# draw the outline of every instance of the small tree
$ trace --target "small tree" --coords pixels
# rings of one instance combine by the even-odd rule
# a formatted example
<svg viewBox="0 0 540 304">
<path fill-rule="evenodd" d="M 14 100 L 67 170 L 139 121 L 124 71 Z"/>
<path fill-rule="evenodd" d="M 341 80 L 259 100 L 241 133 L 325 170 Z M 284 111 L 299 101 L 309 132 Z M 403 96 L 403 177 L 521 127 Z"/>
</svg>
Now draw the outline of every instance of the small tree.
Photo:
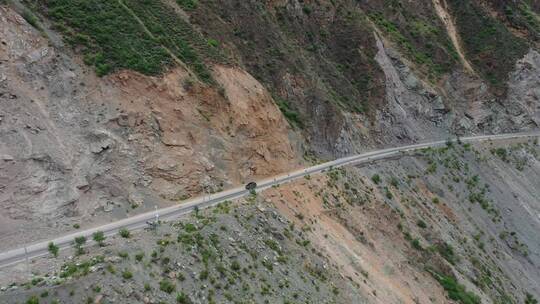
<svg viewBox="0 0 540 304">
<path fill-rule="evenodd" d="M 528 293 L 526 293 L 525 304 L 536 304 L 538 303 L 538 299 L 537 301 L 532 294 Z"/>
<path fill-rule="evenodd" d="M 129 230 L 125 229 L 127 228 L 123 228 L 119 230 L 119 232 L 120 236 L 124 238 L 128 238 L 130 237 L 130 233 Z"/>
<path fill-rule="evenodd" d="M 82 247 L 86 242 L 87 241 L 86 237 L 82 236 L 78 237 L 77 236 L 74 240 L 74 245 L 77 251 L 77 254 L 80 255 L 84 253 L 84 249 Z"/>
<path fill-rule="evenodd" d="M 78 237 L 77 236 L 74 240 L 76 246 L 79 247 L 83 246 L 86 242 L 87 241 L 86 237 L 82 236 Z"/>
<path fill-rule="evenodd" d="M 93 233 L 93 240 L 101 247 L 103 247 L 105 245 L 104 242 L 106 238 L 103 231 L 97 231 Z"/>
<path fill-rule="evenodd" d="M 59 247 L 57 246 L 52 242 L 51 241 L 48 245 L 48 251 L 55 257 L 59 256 L 58 255 L 59 249 Z"/>
</svg>

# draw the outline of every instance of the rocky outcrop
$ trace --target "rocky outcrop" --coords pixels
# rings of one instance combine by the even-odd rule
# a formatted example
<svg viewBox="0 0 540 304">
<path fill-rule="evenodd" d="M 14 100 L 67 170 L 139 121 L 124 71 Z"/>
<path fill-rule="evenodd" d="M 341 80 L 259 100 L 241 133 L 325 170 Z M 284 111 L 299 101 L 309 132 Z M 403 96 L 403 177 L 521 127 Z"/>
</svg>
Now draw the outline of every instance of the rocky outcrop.
<svg viewBox="0 0 540 304">
<path fill-rule="evenodd" d="M 449 129 L 447 124 L 448 118 L 448 111 L 441 96 L 417 77 L 410 67 L 403 62 L 400 55 L 389 47 L 385 47 L 384 43 L 379 37 L 377 41 L 378 53 L 376 59 L 386 76 L 386 106 L 378 112 L 378 117 L 377 121 L 380 129 L 387 141 L 399 140 L 408 142 L 431 138 L 440 138 L 448 135 Z"/>
<path fill-rule="evenodd" d="M 509 75 L 508 88 L 509 86 L 508 96 L 502 106 L 506 109 L 504 113 L 508 116 L 506 124 L 500 124 L 501 130 L 508 129 L 520 130 L 537 129 L 540 125 L 540 55 L 537 50 L 532 49 L 524 57 L 516 63 L 515 70 Z"/>
</svg>

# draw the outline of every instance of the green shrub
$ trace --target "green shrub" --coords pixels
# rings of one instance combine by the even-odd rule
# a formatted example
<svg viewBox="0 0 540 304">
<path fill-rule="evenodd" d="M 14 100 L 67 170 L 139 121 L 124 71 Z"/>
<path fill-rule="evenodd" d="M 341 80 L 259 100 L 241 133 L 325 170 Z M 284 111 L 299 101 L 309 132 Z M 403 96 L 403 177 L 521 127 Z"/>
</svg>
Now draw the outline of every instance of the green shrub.
<svg viewBox="0 0 540 304">
<path fill-rule="evenodd" d="M 492 149 L 490 150 L 492 154 L 497 155 L 502 160 L 506 162 L 508 162 L 508 153 L 506 149 L 501 147 L 500 148 Z"/>
<path fill-rule="evenodd" d="M 165 279 L 161 281 L 160 280 L 159 287 L 160 285 L 160 290 L 170 294 L 171 293 L 176 289 L 175 285 L 170 281 L 166 279 Z"/>
<path fill-rule="evenodd" d="M 183 9 L 188 10 L 192 10 L 196 9 L 198 5 L 198 1 L 196 0 L 177 0 L 177 2 Z"/>
<path fill-rule="evenodd" d="M 93 239 L 98 245 L 102 247 L 104 246 L 104 242 L 106 238 L 103 231 L 97 231 L 93 233 Z"/>
<path fill-rule="evenodd" d="M 399 182 L 397 178 L 396 177 L 392 177 L 390 180 L 390 184 L 394 187 L 397 188 L 399 184 Z"/>
<path fill-rule="evenodd" d="M 189 233 L 190 233 L 194 232 L 198 230 L 197 226 L 195 226 L 195 225 L 191 223 L 188 223 L 184 225 L 184 230 Z"/>
<path fill-rule="evenodd" d="M 231 264 L 231 269 L 234 271 L 238 271 L 242 268 L 241 267 L 238 261 L 234 260 Z"/>
<path fill-rule="evenodd" d="M 59 249 L 59 247 L 57 246 L 52 242 L 51 241 L 48 245 L 48 251 L 55 257 L 59 256 L 58 255 Z"/>
<path fill-rule="evenodd" d="M 427 228 L 427 224 L 422 220 L 421 219 L 417 221 L 417 226 L 424 229 Z"/>
<path fill-rule="evenodd" d="M 524 302 L 524 304 L 536 304 L 538 303 L 538 299 L 537 301 L 532 294 L 528 293 L 527 292 Z"/>
<path fill-rule="evenodd" d="M 24 9 L 21 15 L 30 25 L 39 30 L 41 30 L 40 26 L 39 26 L 37 17 L 29 10 L 28 9 Z"/>
<path fill-rule="evenodd" d="M 447 291 L 449 298 L 453 300 L 463 304 L 481 304 L 481 299 L 475 294 L 471 292 L 466 291 L 465 286 L 458 284 L 454 278 L 436 273 L 433 273 L 435 277 L 439 282 L 443 288 Z"/>
<path fill-rule="evenodd" d="M 144 253 L 143 252 L 139 252 L 141 253 L 137 253 L 135 256 L 135 258 L 138 262 L 142 261 L 143 257 L 144 257 Z"/>
<path fill-rule="evenodd" d="M 144 291 L 147 292 L 152 290 L 152 288 L 150 284 L 149 283 L 145 283 L 144 286 Z"/>
<path fill-rule="evenodd" d="M 208 46 L 215 47 L 215 48 L 219 47 L 219 42 L 217 40 L 213 39 L 208 39 L 207 42 Z"/>
<path fill-rule="evenodd" d="M 393 195 L 388 188 L 389 187 L 384 187 L 385 195 L 388 199 L 392 199 L 393 197 Z"/>
<path fill-rule="evenodd" d="M 78 237 L 76 237 L 73 244 L 76 250 L 76 254 L 79 255 L 81 255 L 85 253 L 85 252 L 82 246 L 86 243 L 86 237 L 82 236 Z"/>
<path fill-rule="evenodd" d="M 456 263 L 458 259 L 454 252 L 453 248 L 450 244 L 446 243 L 440 243 L 435 245 L 435 248 L 438 253 L 449 262 L 449 263 L 454 264 Z"/>
<path fill-rule="evenodd" d="M 411 241 L 411 243 L 412 247 L 417 250 L 423 250 L 423 247 L 422 247 L 419 239 L 417 238 L 416 238 Z"/>
<path fill-rule="evenodd" d="M 123 238 L 130 238 L 131 234 L 130 234 L 129 230 L 125 229 L 127 228 L 123 228 L 119 230 L 119 235 Z"/>
<path fill-rule="evenodd" d="M 204 269 L 206 270 L 202 270 L 199 274 L 199 279 L 202 280 L 206 280 L 208 278 L 209 274 L 208 270 Z"/>
<path fill-rule="evenodd" d="M 133 276 L 133 275 L 130 271 L 126 270 L 122 273 L 122 277 L 127 280 L 132 278 Z"/>
<path fill-rule="evenodd" d="M 261 262 L 263 266 L 267 268 L 269 271 L 273 271 L 273 265 L 271 261 L 265 259 L 264 258 Z"/>
<path fill-rule="evenodd" d="M 268 247 L 278 253 L 282 252 L 281 251 L 280 248 L 279 243 L 274 240 L 270 239 L 268 239 L 263 242 L 268 246 Z"/>
<path fill-rule="evenodd" d="M 26 302 L 26 304 L 39 304 L 39 298 L 37 296 L 33 296 L 29 298 Z"/>
<path fill-rule="evenodd" d="M 287 120 L 292 126 L 297 127 L 301 129 L 305 126 L 304 125 L 300 117 L 300 115 L 297 111 L 292 108 L 289 102 L 280 98 L 275 96 L 274 99 L 275 100 L 278 107 Z"/>
<path fill-rule="evenodd" d="M 74 238 L 74 242 L 75 246 L 79 247 L 84 245 L 86 242 L 86 237 L 82 236 L 81 236 Z"/>
<path fill-rule="evenodd" d="M 402 16 L 403 22 L 389 20 L 385 14 L 381 12 L 369 13 L 369 18 L 379 28 L 386 33 L 387 37 L 394 41 L 404 54 L 420 66 L 424 66 L 428 76 L 440 77 L 444 73 L 449 72 L 459 57 L 448 36 L 437 26 L 433 26 L 433 23 L 406 14 Z"/>
<path fill-rule="evenodd" d="M 176 302 L 182 304 L 187 304 L 192 303 L 192 302 L 187 295 L 182 292 L 181 292 L 177 294 L 176 298 Z"/>
<path fill-rule="evenodd" d="M 373 175 L 371 179 L 372 179 L 372 180 L 375 184 L 379 184 L 381 181 L 381 179 L 379 175 L 378 174 L 374 174 L 376 175 Z"/>
</svg>

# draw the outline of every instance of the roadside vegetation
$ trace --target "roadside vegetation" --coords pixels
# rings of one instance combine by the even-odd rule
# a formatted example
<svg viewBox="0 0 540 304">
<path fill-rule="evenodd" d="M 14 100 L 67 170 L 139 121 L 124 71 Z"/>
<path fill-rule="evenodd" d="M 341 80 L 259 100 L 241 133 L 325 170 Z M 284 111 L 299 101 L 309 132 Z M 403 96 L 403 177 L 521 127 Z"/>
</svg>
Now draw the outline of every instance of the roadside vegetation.
<svg viewBox="0 0 540 304">
<path fill-rule="evenodd" d="M 47 291 L 48 302 L 56 300 L 73 303 L 86 303 L 88 299 L 97 299 L 106 290 L 107 294 L 121 294 L 126 297 L 118 286 L 131 286 L 142 297 L 166 299 L 167 303 L 193 303 L 203 298 L 208 303 L 232 302 L 239 298 L 258 303 L 311 303 L 323 299 L 327 302 L 342 303 L 340 296 L 344 287 L 334 268 L 323 268 L 324 260 L 316 254 L 304 232 L 285 220 L 272 217 L 273 212 L 261 211 L 254 207 L 263 201 L 255 196 L 247 199 L 244 205 L 231 206 L 231 202 L 226 202 L 210 209 L 202 210 L 176 222 L 162 224 L 155 230 L 129 236 L 138 241 L 126 243 L 123 237 L 119 236 L 108 241 L 122 248 L 113 255 L 109 247 L 88 247 L 85 252 L 67 261 L 54 273 L 34 277 L 33 281 L 20 284 L 31 292 L 24 302 L 44 299 L 40 295 Z M 73 240 L 73 250 L 78 253 L 87 241 L 80 237 Z M 90 287 L 84 288 L 85 284 L 73 283 L 87 281 Z M 93 239 L 103 240 L 98 232 Z M 126 296 L 136 302 L 133 294 Z"/>
<path fill-rule="evenodd" d="M 51 241 L 48 245 L 48 251 L 55 257 L 59 256 L 58 255 L 59 249 L 59 247 L 57 246 L 52 242 Z"/>
</svg>

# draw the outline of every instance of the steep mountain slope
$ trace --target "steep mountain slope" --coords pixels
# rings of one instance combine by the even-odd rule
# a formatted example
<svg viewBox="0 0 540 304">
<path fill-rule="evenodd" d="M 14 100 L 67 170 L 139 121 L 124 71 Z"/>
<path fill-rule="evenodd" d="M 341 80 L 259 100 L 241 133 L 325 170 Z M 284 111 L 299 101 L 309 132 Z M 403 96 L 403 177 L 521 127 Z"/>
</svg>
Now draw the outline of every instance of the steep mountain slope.
<svg viewBox="0 0 540 304">
<path fill-rule="evenodd" d="M 0 0 L 0 237 L 2 250 L 161 207 L 317 162 L 375 148 L 466 134 L 513 132 L 538 129 L 540 122 L 540 6 L 537 1 L 461 0 L 404 1 L 396 0 L 225 0 Z M 523 303 L 527 292 L 539 298 L 538 197 L 538 142 L 531 142 L 510 148 L 506 146 L 452 147 L 365 168 L 352 168 L 268 191 L 256 198 L 258 204 L 271 205 L 302 229 L 299 239 L 279 239 L 292 253 L 293 266 L 280 265 L 280 274 L 291 268 L 298 291 L 278 296 L 281 287 L 269 283 L 252 301 L 387 303 L 480 303 Z M 301 257 L 339 266 L 328 270 L 328 282 L 309 299 L 318 285 L 302 275 Z M 68 288 L 87 290 L 83 279 L 65 282 L 57 289 L 64 302 L 70 302 Z M 191 292 L 208 284 L 195 278 L 189 284 L 189 297 L 205 303 L 210 294 Z M 250 236 L 275 227 L 262 220 L 241 229 Z M 0 298 L 22 301 L 36 292 L 32 287 L 28 293 L 12 289 Z M 59 265 L 46 259 L 35 266 L 41 274 L 59 272 Z M 175 296 L 157 291 L 149 295 L 171 302 Z M 103 279 L 109 284 L 121 282 L 118 275 L 110 272 Z M 221 213 L 216 220 L 225 226 L 237 224 Z M 156 237 L 141 233 L 139 242 L 153 243 Z M 106 297 L 121 298 L 119 291 L 106 288 Z M 141 293 L 130 293 L 129 301 L 144 301 Z M 148 278 L 143 268 L 136 268 L 133 276 Z M 382 184 L 369 178 L 382 169 Z M 189 255 L 180 246 L 167 253 Z M 303 251 L 306 234 L 314 247 Z M 9 269 L 0 276 L 1 280 L 18 271 Z M 228 300 L 224 292 L 214 291 L 216 298 Z M 82 291 L 78 301 L 95 296 Z M 135 280 L 134 286 L 143 291 L 143 280 Z M 267 282 L 272 275 L 255 274 Z M 170 275 L 162 268 L 153 275 Z M 219 238 L 236 237 L 223 231 Z M 132 265 L 132 261 L 122 261 L 121 267 Z M 383 178 L 389 171 L 395 178 Z M 177 227 L 159 233 L 172 233 Z"/>
<path fill-rule="evenodd" d="M 19 232 L 20 227 L 30 225 L 31 230 L 38 229 L 39 233 L 30 233 L 31 240 L 36 240 L 55 231 L 65 231 L 66 225 L 122 217 L 127 213 L 141 211 L 187 198 L 194 194 L 217 191 L 252 178 L 276 174 L 299 164 L 295 144 L 290 142 L 285 120 L 262 85 L 245 72 L 232 67 L 215 66 L 212 76 L 220 88 L 202 85 L 180 68 L 175 68 L 160 76 L 150 77 L 126 70 L 100 79 L 69 53 L 49 45 L 46 39 L 9 8 L 0 6 L 0 27 L 2 47 L 0 51 L 1 155 L 0 169 L 2 217 L 1 234 L 5 237 Z M 12 246 L 7 237 L 2 246 Z"/>
<path fill-rule="evenodd" d="M 538 95 L 534 91 L 516 92 L 520 97 L 535 96 L 519 106 L 522 112 L 532 106 L 533 114 L 529 113 L 520 122 L 512 121 L 516 112 L 506 112 L 503 105 L 513 94 L 505 91 L 510 72 L 514 70 L 516 62 L 527 54 L 529 58 L 538 56 L 536 44 L 515 33 L 519 30 L 525 35 L 534 35 L 534 28 L 524 28 L 495 15 L 494 7 L 471 1 L 332 1 L 231 1 L 219 2 L 206 0 L 187 10 L 191 22 L 209 37 L 221 41 L 224 48 L 237 55 L 239 63 L 269 87 L 270 91 L 297 110 L 305 128 L 304 132 L 314 152 L 320 155 L 346 154 L 373 143 L 374 137 L 386 142 L 396 142 L 443 135 L 449 132 L 469 133 L 474 131 L 511 130 L 535 127 L 538 116 Z M 441 18 L 441 7 L 446 13 L 447 21 Z M 463 63 L 471 62 L 473 73 Z M 508 7 L 525 7 L 520 4 L 513 4 Z M 533 61 L 532 68 L 538 65 Z"/>
<path fill-rule="evenodd" d="M 363 297 L 355 290 L 354 284 L 341 276 L 331 260 L 323 256 L 305 239 L 305 234 L 270 208 L 255 205 L 252 198 L 248 201 L 233 205 L 226 203 L 210 211 L 205 211 L 176 223 L 160 226 L 156 231 L 142 233 L 128 238 L 106 241 L 107 245 L 100 248 L 89 248 L 89 256 L 79 256 L 63 265 L 56 275 L 35 280 L 37 289 L 0 295 L 0 300 L 12 303 L 22 302 L 37 294 L 49 293 L 40 300 L 46 303 L 57 299 L 64 303 L 272 303 L 280 302 L 334 303 L 361 302 Z M 50 289 L 51 284 L 56 284 L 58 288 Z"/>
</svg>

